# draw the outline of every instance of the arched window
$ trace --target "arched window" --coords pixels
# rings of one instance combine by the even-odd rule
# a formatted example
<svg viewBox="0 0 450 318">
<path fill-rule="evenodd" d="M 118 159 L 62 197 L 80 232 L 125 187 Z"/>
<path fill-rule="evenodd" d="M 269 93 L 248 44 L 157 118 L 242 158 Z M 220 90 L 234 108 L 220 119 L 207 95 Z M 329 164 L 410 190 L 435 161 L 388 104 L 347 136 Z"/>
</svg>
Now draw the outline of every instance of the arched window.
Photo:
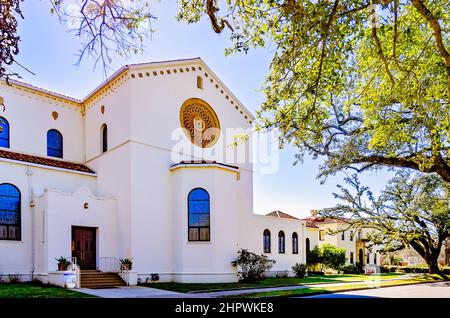
<svg viewBox="0 0 450 318">
<path fill-rule="evenodd" d="M 283 231 L 280 231 L 278 234 L 278 245 L 279 253 L 285 253 L 285 235 Z"/>
<path fill-rule="evenodd" d="M 267 229 L 265 229 L 263 233 L 263 247 L 264 253 L 271 253 L 271 234 L 269 230 Z"/>
<path fill-rule="evenodd" d="M 373 262 L 376 266 L 377 262 L 377 255 L 378 254 L 374 253 L 374 262 Z"/>
<path fill-rule="evenodd" d="M 47 132 L 47 156 L 55 157 L 59 158 L 63 158 L 63 138 L 62 134 L 58 131 L 54 129 L 52 129 Z"/>
<path fill-rule="evenodd" d="M 363 265 L 363 250 L 361 249 L 359 249 L 358 256 L 358 260 L 361 265 Z"/>
<path fill-rule="evenodd" d="M 9 139 L 9 124 L 7 120 L 5 118 L 1 117 L 0 118 L 0 147 L 9 148 L 10 144 Z"/>
<path fill-rule="evenodd" d="M 108 129 L 106 124 L 103 124 L 101 127 L 101 147 L 102 153 L 107 151 L 108 149 Z"/>
<path fill-rule="evenodd" d="M 354 256 L 353 252 L 350 252 L 350 264 L 353 264 L 354 262 Z"/>
<path fill-rule="evenodd" d="M 309 252 L 310 252 L 310 239 L 308 238 L 306 238 L 306 251 Z"/>
<path fill-rule="evenodd" d="M 344 230 L 341 234 L 341 240 L 344 241 L 345 239 L 345 232 Z"/>
<path fill-rule="evenodd" d="M 370 264 L 370 253 L 367 253 L 366 258 L 366 264 Z"/>
<path fill-rule="evenodd" d="M 294 254 L 298 254 L 298 236 L 296 232 L 295 231 L 292 235 L 292 253 Z"/>
<path fill-rule="evenodd" d="M 13 185 L 4 183 L 6 184 L 0 184 L 0 240 L 21 240 L 20 228 L 21 230 L 21 195 L 19 189 Z"/>
<path fill-rule="evenodd" d="M 197 88 L 199 89 L 203 89 L 203 80 L 201 76 L 197 76 Z"/>
<path fill-rule="evenodd" d="M 207 191 L 201 188 L 196 188 L 191 191 L 188 196 L 188 241 L 210 241 L 210 199 L 209 195 Z"/>
</svg>

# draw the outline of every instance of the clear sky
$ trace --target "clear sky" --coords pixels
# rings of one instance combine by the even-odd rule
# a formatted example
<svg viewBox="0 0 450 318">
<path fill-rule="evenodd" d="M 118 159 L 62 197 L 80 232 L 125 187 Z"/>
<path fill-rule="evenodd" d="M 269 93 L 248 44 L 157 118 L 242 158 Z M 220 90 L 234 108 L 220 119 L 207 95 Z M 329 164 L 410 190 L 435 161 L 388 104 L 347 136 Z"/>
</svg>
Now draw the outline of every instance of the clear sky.
<svg viewBox="0 0 450 318">
<path fill-rule="evenodd" d="M 228 35 L 216 35 L 206 20 L 194 25 L 187 25 L 175 20 L 178 4 L 173 0 L 153 3 L 153 14 L 159 18 L 151 25 L 156 32 L 145 42 L 146 53 L 128 59 L 116 57 L 111 66 L 115 70 L 126 64 L 173 59 L 201 57 L 254 115 L 265 96 L 259 89 L 268 70 L 272 55 L 270 49 L 251 50 L 247 55 L 241 54 L 225 57 L 224 50 L 229 44 Z M 84 97 L 104 80 L 101 69 L 93 70 L 93 61 L 86 58 L 78 68 L 74 64 L 77 59 L 75 55 L 81 47 L 79 38 L 65 30 L 59 23 L 56 17 L 50 15 L 48 1 L 26 1 L 22 4 L 25 20 L 18 21 L 21 39 L 20 53 L 18 61 L 33 71 L 35 75 L 28 74 L 22 70 L 23 80 L 35 85 L 78 98 Z M 331 178 L 322 186 L 316 178 L 320 162 L 308 160 L 302 165 L 293 166 L 295 151 L 292 147 L 288 147 L 280 152 L 280 170 L 275 174 L 268 175 L 254 174 L 254 213 L 267 213 L 277 209 L 296 216 L 307 216 L 310 210 L 333 206 L 336 202 L 331 195 L 336 189 L 336 183 L 342 183 L 343 173 Z M 376 192 L 386 182 L 387 172 L 365 173 L 361 180 Z"/>
</svg>

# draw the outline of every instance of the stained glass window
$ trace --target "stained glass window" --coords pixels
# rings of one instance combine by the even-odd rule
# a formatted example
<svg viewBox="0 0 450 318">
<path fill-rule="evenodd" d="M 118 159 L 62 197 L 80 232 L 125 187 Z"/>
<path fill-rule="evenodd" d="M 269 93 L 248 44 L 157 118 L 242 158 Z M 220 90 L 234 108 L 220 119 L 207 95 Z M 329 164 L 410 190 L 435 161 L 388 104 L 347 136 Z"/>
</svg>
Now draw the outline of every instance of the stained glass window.
<svg viewBox="0 0 450 318">
<path fill-rule="evenodd" d="M 20 240 L 21 212 L 21 199 L 20 192 L 14 185 L 8 184 L 0 184 L 0 240 Z"/>
<path fill-rule="evenodd" d="M 47 155 L 52 157 L 63 158 L 63 139 L 62 134 L 58 131 L 54 129 L 52 129 L 47 132 Z"/>
<path fill-rule="evenodd" d="M 189 193 L 188 198 L 188 241 L 210 241 L 210 200 L 209 195 L 207 191 L 201 188 L 196 188 Z"/>
<path fill-rule="evenodd" d="M 0 118 L 0 147 L 9 148 L 10 144 L 9 143 L 9 124 L 7 120 L 5 118 L 1 117 Z"/>
</svg>

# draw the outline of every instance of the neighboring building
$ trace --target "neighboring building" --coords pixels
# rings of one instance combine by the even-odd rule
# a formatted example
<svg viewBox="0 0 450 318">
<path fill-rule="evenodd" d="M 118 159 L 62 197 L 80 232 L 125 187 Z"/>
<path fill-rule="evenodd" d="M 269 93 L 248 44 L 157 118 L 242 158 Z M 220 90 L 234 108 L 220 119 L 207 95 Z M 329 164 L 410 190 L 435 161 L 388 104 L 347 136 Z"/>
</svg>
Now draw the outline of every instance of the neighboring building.
<svg viewBox="0 0 450 318">
<path fill-rule="evenodd" d="M 369 231 L 368 229 L 364 229 L 357 231 L 353 229 L 349 229 L 349 225 L 342 220 L 322 217 L 318 215 L 317 210 L 311 210 L 311 217 L 301 219 L 312 229 L 313 225 L 317 234 L 319 247 L 325 244 L 329 244 L 346 250 L 347 264 L 353 264 L 360 263 L 363 265 L 380 265 L 381 257 L 377 247 L 374 246 L 368 247 L 366 236 Z M 314 231 L 313 229 L 310 234 L 314 235 Z"/>
<path fill-rule="evenodd" d="M 36 279 L 57 284 L 61 284 L 61 272 L 57 272 L 57 257 L 74 257 L 82 270 L 118 271 L 118 258 L 133 258 L 130 284 L 152 278 L 168 282 L 232 282 L 238 279 L 237 270 L 230 264 L 241 247 L 277 260 L 272 272 L 284 271 L 292 275 L 291 265 L 306 261 L 305 246 L 307 236 L 311 246 L 319 244 L 310 231 L 316 227 L 307 222 L 279 213 L 264 216 L 253 214 L 253 168 L 251 157 L 239 162 L 234 156 L 223 156 L 224 152 L 252 149 L 250 142 L 233 147 L 224 147 L 225 129 L 232 128 L 242 132 L 252 127 L 253 116 L 200 58 L 130 65 L 122 68 L 85 98 L 80 100 L 20 82 L 0 83 L 1 108 L 0 113 L 0 275 L 17 274 L 24 280 Z"/>
</svg>

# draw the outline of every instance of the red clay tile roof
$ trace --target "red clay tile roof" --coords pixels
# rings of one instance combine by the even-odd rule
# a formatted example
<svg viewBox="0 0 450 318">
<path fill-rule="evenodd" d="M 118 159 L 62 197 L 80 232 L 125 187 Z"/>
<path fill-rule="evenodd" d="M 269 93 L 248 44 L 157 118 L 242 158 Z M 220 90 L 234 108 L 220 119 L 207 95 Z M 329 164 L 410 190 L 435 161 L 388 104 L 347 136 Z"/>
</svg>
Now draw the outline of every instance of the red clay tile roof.
<svg viewBox="0 0 450 318">
<path fill-rule="evenodd" d="M 318 226 L 317 226 L 312 222 L 310 220 L 306 220 L 306 227 L 313 228 L 318 228 Z"/>
<path fill-rule="evenodd" d="M 2 158 L 24 162 L 26 162 L 45 166 L 49 166 L 64 169 L 82 172 L 93 174 L 95 174 L 95 172 L 86 166 L 81 164 L 65 161 L 36 156 L 25 154 L 10 151 L 0 150 L 0 158 Z"/>
<path fill-rule="evenodd" d="M 327 218 L 323 217 L 317 216 L 316 217 L 312 217 L 300 219 L 302 220 L 310 223 L 315 225 L 317 224 L 321 224 L 340 223 L 344 223 L 344 221 L 340 219 Z"/>
<path fill-rule="evenodd" d="M 175 167 L 179 165 L 196 164 L 215 164 L 235 169 L 240 169 L 238 168 L 240 167 L 227 164 L 221 163 L 215 161 L 209 160 L 183 160 L 178 163 L 171 166 L 171 167 Z"/>
<path fill-rule="evenodd" d="M 281 218 L 292 219 L 299 220 L 299 219 L 293 216 L 280 211 L 274 211 L 267 214 L 265 215 L 268 216 L 277 217 Z"/>
</svg>

